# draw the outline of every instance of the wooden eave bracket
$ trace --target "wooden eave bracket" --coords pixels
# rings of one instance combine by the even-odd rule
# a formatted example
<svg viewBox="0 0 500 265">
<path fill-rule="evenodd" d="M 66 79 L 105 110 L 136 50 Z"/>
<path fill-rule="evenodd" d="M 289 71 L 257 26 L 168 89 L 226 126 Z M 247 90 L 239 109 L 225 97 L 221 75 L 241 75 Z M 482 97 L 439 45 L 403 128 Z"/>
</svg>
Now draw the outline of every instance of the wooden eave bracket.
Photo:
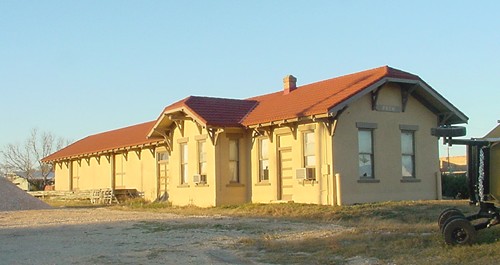
<svg viewBox="0 0 500 265">
<path fill-rule="evenodd" d="M 376 110 L 377 103 L 380 89 L 382 88 L 380 87 L 378 88 L 373 90 L 371 93 L 372 110 Z"/>
<path fill-rule="evenodd" d="M 298 123 L 294 123 L 296 122 L 292 123 L 286 123 L 284 126 L 288 127 L 292 133 L 293 136 L 295 140 L 297 139 Z"/>
<path fill-rule="evenodd" d="M 402 112 L 405 112 L 407 104 L 408 101 L 411 94 L 415 91 L 418 86 L 418 84 L 416 84 L 409 88 L 401 88 L 402 102 Z"/>
<path fill-rule="evenodd" d="M 224 130 L 222 128 L 208 127 L 206 129 L 212 143 L 215 146 L 217 143 L 218 138 L 221 132 L 222 133 Z"/>
<path fill-rule="evenodd" d="M 339 117 L 347 108 L 347 106 L 344 107 L 335 113 L 335 115 L 330 116 L 326 118 L 322 118 L 321 120 L 326 127 L 327 127 L 329 134 L 329 136 L 334 136 L 337 126 Z"/>
<path fill-rule="evenodd" d="M 439 124 L 440 126 L 449 125 L 448 122 L 449 119 L 454 116 L 454 113 L 452 112 L 447 112 L 445 113 L 440 113 L 438 114 Z"/>
<path fill-rule="evenodd" d="M 266 127 L 258 127 L 253 129 L 253 138 L 264 136 L 268 138 L 270 142 L 273 142 L 273 139 L 274 127 L 270 126 Z"/>
<path fill-rule="evenodd" d="M 175 120 L 174 121 L 174 122 L 177 128 L 179 128 L 180 134 L 181 132 L 182 137 L 184 137 L 184 127 L 185 129 L 184 123 L 184 119 L 177 119 Z"/>
</svg>

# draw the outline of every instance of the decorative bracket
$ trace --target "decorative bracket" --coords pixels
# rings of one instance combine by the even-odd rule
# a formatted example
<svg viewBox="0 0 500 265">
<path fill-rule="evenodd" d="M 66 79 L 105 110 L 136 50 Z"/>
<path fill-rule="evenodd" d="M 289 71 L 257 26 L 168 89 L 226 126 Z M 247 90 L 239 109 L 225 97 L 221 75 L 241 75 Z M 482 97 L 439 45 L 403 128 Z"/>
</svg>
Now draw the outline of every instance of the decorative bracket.
<svg viewBox="0 0 500 265">
<path fill-rule="evenodd" d="M 447 125 L 447 121 L 455 114 L 451 112 L 445 112 L 447 113 L 442 113 L 438 114 L 439 120 L 439 124 L 440 126 Z"/>
<path fill-rule="evenodd" d="M 135 152 L 138 158 L 141 159 L 141 153 L 142 149 L 138 149 L 136 150 L 135 151 Z"/>
<path fill-rule="evenodd" d="M 296 123 L 288 123 L 283 126 L 285 126 L 289 128 L 292 133 L 293 136 L 296 141 L 297 138 L 298 124 Z"/>
<path fill-rule="evenodd" d="M 184 137 L 184 128 L 185 128 L 184 124 L 184 120 L 182 119 L 177 119 L 175 120 L 174 121 L 175 125 L 179 128 L 180 134 L 181 132 L 182 137 Z"/>
<path fill-rule="evenodd" d="M 402 99 L 402 112 L 405 112 L 408 100 L 409 100 L 409 97 L 418 86 L 417 83 L 410 88 L 406 88 L 408 89 L 403 88 L 401 89 Z"/>
<path fill-rule="evenodd" d="M 274 128 L 270 126 L 268 127 L 266 127 L 254 128 L 253 133 L 253 138 L 261 136 L 266 136 L 272 144 L 273 140 L 273 138 Z"/>
<path fill-rule="evenodd" d="M 334 116 L 330 116 L 324 119 L 322 119 L 323 123 L 327 128 L 329 133 L 329 136 L 333 136 L 335 133 L 337 126 L 338 120 L 340 116 L 347 108 L 347 106 L 345 106 L 345 107 L 339 110 Z"/>
<path fill-rule="evenodd" d="M 223 132 L 224 130 L 222 128 L 218 128 L 208 127 L 206 129 L 209 136 L 211 140 L 213 145 L 215 146 L 217 142 L 219 134 Z"/>
<path fill-rule="evenodd" d="M 380 88 L 380 87 L 376 89 L 371 92 L 372 109 L 372 110 L 376 110 L 376 107 L 378 99 Z"/>
</svg>

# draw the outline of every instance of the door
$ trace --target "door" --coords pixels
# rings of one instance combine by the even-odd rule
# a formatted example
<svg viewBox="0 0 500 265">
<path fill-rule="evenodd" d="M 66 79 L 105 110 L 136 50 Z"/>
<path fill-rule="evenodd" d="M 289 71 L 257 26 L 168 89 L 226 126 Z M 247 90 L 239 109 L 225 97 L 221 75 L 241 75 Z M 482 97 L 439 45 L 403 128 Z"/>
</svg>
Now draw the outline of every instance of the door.
<svg viewBox="0 0 500 265">
<path fill-rule="evenodd" d="M 278 194 L 278 200 L 291 201 L 293 196 L 293 188 L 292 151 L 291 146 L 286 148 L 280 148 L 279 153 L 279 172 L 278 181 L 279 181 L 278 185 L 279 189 Z"/>
<path fill-rule="evenodd" d="M 290 134 L 286 134 L 278 136 L 278 179 L 278 184 L 277 199 L 280 200 L 291 201 L 293 198 L 293 169 L 292 150 L 293 136 Z"/>
<path fill-rule="evenodd" d="M 160 201 L 164 201 L 168 200 L 168 181 L 169 183 L 168 165 L 169 157 L 167 152 L 162 152 L 157 154 L 158 168 L 157 172 L 158 176 L 157 177 L 158 187 L 157 196 Z"/>
</svg>

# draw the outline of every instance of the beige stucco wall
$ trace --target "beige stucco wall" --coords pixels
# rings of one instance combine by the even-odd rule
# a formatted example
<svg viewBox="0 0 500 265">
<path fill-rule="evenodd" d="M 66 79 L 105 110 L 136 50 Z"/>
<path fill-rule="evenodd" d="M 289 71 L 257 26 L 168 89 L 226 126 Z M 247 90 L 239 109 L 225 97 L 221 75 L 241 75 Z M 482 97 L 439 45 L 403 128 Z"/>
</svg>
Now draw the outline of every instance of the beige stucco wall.
<svg viewBox="0 0 500 265">
<path fill-rule="evenodd" d="M 251 201 L 255 203 L 267 203 L 281 200 L 292 201 L 298 203 L 334 204 L 334 196 L 332 183 L 333 179 L 331 172 L 331 141 L 326 126 L 320 122 L 299 125 L 295 134 L 291 129 L 286 127 L 278 128 L 274 130 L 269 145 L 269 181 L 259 182 L 259 138 L 252 141 L 251 158 Z M 316 180 L 300 180 L 296 179 L 296 170 L 304 167 L 303 154 L 303 134 L 306 132 L 313 132 L 315 137 L 316 173 Z M 292 179 L 282 180 L 286 183 L 279 183 L 279 152 L 280 148 L 291 149 L 291 156 L 290 169 L 287 169 L 287 175 L 291 175 Z M 279 198 L 280 185 L 285 185 L 287 190 L 286 198 Z"/>
<path fill-rule="evenodd" d="M 56 163 L 54 168 L 55 176 L 55 190 L 66 191 L 67 191 L 71 190 L 70 185 L 70 184 L 69 163 L 61 162 L 57 162 L 59 163 Z"/>
<path fill-rule="evenodd" d="M 342 204 L 349 204 L 380 201 L 397 200 L 434 199 L 438 198 L 436 175 L 439 171 L 437 138 L 430 135 L 430 128 L 437 126 L 437 117 L 414 98 L 409 98 L 405 112 L 372 111 L 371 95 L 369 94 L 352 104 L 341 114 L 334 138 L 334 173 L 340 175 L 341 181 L 341 198 Z M 375 183 L 359 183 L 358 160 L 358 129 L 355 122 L 375 123 L 378 127 L 373 131 L 374 159 L 374 171 L 375 179 L 379 181 Z M 417 182 L 403 182 L 401 170 L 401 132 L 400 125 L 419 126 L 415 133 L 415 169 Z M 378 104 L 389 106 L 401 107 L 401 93 L 398 85 L 384 86 L 378 97 Z"/>
<path fill-rule="evenodd" d="M 215 168 L 215 148 L 210 139 L 205 131 L 200 132 L 195 123 L 191 121 L 184 121 L 184 135 L 177 127 L 174 131 L 169 163 L 169 182 L 170 186 L 169 201 L 174 205 L 195 205 L 203 207 L 216 206 L 215 191 L 217 183 L 217 178 Z M 196 185 L 193 181 L 193 176 L 198 173 L 198 141 L 206 141 L 207 170 L 207 183 L 202 185 Z M 184 142 L 188 145 L 188 182 L 181 186 L 181 157 L 180 144 Z"/>
</svg>

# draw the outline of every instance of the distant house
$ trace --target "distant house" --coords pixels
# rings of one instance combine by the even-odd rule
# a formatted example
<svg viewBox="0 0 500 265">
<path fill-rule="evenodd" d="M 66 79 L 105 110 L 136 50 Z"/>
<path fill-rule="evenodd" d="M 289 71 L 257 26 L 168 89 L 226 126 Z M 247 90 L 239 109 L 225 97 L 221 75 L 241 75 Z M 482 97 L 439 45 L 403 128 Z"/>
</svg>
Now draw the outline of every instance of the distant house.
<svg viewBox="0 0 500 265">
<path fill-rule="evenodd" d="M 440 195 L 439 185 L 438 140 L 430 134 L 431 127 L 465 123 L 469 119 L 435 90 L 416 75 L 386 66 L 297 87 L 295 76 L 285 76 L 282 90 L 273 93 L 245 99 L 232 99 L 191 96 L 167 106 L 156 120 L 128 127 L 89 136 L 43 159 L 55 164 L 56 190 L 123 189 L 136 189 L 143 192 L 146 199 L 165 198 L 175 205 L 211 206 L 251 202 L 262 203 L 286 201 L 330 205 L 338 205 L 393 200 L 437 199 Z"/>
<path fill-rule="evenodd" d="M 25 172 L 16 172 L 6 173 L 5 177 L 17 186 L 23 190 L 27 191 L 31 191 L 36 190 L 36 186 L 32 184 L 38 182 L 43 182 L 43 176 L 41 172 L 39 171 L 34 172 L 32 176 L 31 177 L 31 183 L 29 182 L 27 178 L 27 174 Z M 54 185 L 55 175 L 52 171 L 47 177 L 49 183 L 47 184 L 51 185 Z"/>
</svg>

